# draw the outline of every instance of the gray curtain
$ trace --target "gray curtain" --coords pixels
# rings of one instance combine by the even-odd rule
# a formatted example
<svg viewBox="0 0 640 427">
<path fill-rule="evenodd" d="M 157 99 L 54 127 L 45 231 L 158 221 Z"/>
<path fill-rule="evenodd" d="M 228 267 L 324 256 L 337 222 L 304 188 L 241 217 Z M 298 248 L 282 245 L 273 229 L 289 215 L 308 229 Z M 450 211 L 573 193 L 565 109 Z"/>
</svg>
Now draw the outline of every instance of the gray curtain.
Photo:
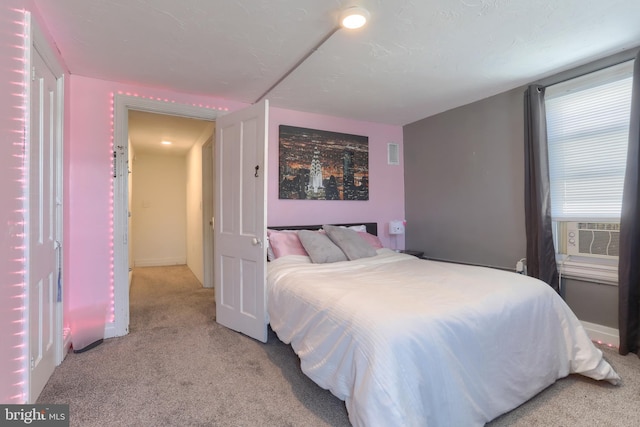
<svg viewBox="0 0 640 427">
<path fill-rule="evenodd" d="M 546 120 L 544 97 L 545 87 L 537 85 L 532 85 L 527 88 L 524 95 L 525 127 L 525 214 L 526 236 L 526 255 L 528 275 L 541 279 L 559 293 L 559 280 L 555 257 L 555 250 L 553 242 L 551 212 Z"/>
<path fill-rule="evenodd" d="M 633 75 L 632 102 L 626 170 L 624 185 L 620 228 L 619 285 L 619 330 L 620 340 L 619 353 L 624 355 L 630 352 L 640 354 L 640 197 L 640 179 L 639 175 L 640 157 L 640 52 L 635 59 Z"/>
</svg>

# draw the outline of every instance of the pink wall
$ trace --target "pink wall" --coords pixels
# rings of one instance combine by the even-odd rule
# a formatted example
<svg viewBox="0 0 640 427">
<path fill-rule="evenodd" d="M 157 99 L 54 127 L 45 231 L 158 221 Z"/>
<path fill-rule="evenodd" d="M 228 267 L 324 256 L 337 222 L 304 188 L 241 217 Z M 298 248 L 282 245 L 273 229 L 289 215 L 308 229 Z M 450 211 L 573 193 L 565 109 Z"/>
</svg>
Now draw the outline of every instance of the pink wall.
<svg viewBox="0 0 640 427">
<path fill-rule="evenodd" d="M 112 151 L 112 95 L 119 92 L 148 98 L 152 97 L 189 105 L 209 105 L 216 108 L 240 109 L 245 104 L 217 99 L 95 79 L 72 75 L 70 148 L 67 154 L 70 164 L 67 176 L 69 181 L 68 204 L 66 208 L 69 213 L 65 226 L 69 233 L 67 281 L 66 287 L 69 298 L 65 311 L 71 319 L 74 312 L 85 313 L 92 307 L 100 307 L 110 299 L 110 289 L 112 277 L 111 229 L 112 223 L 112 182 L 111 173 Z"/>
<path fill-rule="evenodd" d="M 270 225 L 368 221 L 379 222 L 383 243 L 390 244 L 386 231 L 387 222 L 391 219 L 403 219 L 404 213 L 403 166 L 386 166 L 386 143 L 390 141 L 402 144 L 402 127 L 388 126 L 273 108 L 270 112 L 268 205 L 268 220 Z M 110 172 L 112 153 L 110 148 L 112 128 L 110 107 L 112 94 L 118 91 L 174 101 L 178 103 L 210 105 L 232 111 L 244 108 L 246 104 L 192 95 L 77 76 L 72 76 L 70 148 L 67 154 L 70 164 L 67 176 L 69 180 L 68 204 L 66 208 L 69 213 L 65 226 L 69 232 L 67 281 L 68 313 L 93 305 L 98 305 L 109 298 L 111 275 L 111 177 Z M 370 152 L 370 200 L 359 202 L 326 201 L 278 201 L 277 174 L 278 128 L 279 124 L 286 124 L 369 136 Z M 404 239 L 397 243 L 402 247 Z"/>
<path fill-rule="evenodd" d="M 400 147 L 400 159 L 402 159 L 402 127 L 357 121 L 340 118 L 294 111 L 277 108 L 270 108 L 268 165 L 269 169 L 268 190 L 268 226 L 293 225 L 306 225 L 330 223 L 377 222 L 379 235 L 385 247 L 404 248 L 404 236 L 391 237 L 388 233 L 388 221 L 398 219 L 404 219 L 404 174 L 403 163 L 395 166 L 387 164 L 387 143 L 391 142 L 398 143 Z M 369 201 L 279 200 L 278 195 L 278 158 L 279 148 L 278 133 L 280 124 L 286 125 L 365 136 L 369 137 Z"/>
</svg>

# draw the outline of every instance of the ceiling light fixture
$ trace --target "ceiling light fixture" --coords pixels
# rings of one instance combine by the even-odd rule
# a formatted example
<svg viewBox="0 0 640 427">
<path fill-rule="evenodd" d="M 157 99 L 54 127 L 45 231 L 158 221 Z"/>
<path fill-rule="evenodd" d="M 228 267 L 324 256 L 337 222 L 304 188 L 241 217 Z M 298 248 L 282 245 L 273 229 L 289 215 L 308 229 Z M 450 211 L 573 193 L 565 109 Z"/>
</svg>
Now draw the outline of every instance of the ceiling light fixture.
<svg viewBox="0 0 640 427">
<path fill-rule="evenodd" d="M 163 145 L 172 145 L 172 142 L 170 141 L 164 140 L 160 143 Z"/>
<path fill-rule="evenodd" d="M 361 7 L 357 6 L 352 6 L 343 11 L 340 17 L 340 23 L 343 28 L 350 29 L 357 29 L 363 27 L 369 19 L 369 12 L 365 9 Z"/>
<path fill-rule="evenodd" d="M 353 6 L 346 9 L 340 14 L 340 18 L 338 24 L 323 38 L 315 45 L 297 62 L 281 77 L 260 96 L 254 103 L 255 104 L 262 100 L 277 86 L 303 63 L 310 56 L 317 50 L 336 32 L 342 28 L 345 28 L 350 30 L 360 28 L 365 25 L 370 16 L 367 10 L 358 6 Z"/>
</svg>

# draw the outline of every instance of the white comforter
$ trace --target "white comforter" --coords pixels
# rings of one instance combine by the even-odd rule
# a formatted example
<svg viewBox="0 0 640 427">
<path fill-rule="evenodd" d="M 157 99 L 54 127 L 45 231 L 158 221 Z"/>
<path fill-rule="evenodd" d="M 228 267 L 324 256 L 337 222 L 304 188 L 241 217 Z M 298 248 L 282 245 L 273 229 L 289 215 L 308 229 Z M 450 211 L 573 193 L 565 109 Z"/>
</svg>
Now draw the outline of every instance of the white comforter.
<svg viewBox="0 0 640 427">
<path fill-rule="evenodd" d="M 533 278 L 494 269 L 428 261 L 382 249 L 375 257 L 329 264 L 311 264 L 307 257 L 286 256 L 268 264 L 268 311 L 272 328 L 283 342 L 290 343 L 300 359 L 303 372 L 319 385 L 345 401 L 351 423 L 355 426 L 479 426 L 518 406 L 560 378 L 574 372 L 617 384 L 619 377 L 592 343 L 576 317 L 560 297 L 547 285 Z"/>
</svg>

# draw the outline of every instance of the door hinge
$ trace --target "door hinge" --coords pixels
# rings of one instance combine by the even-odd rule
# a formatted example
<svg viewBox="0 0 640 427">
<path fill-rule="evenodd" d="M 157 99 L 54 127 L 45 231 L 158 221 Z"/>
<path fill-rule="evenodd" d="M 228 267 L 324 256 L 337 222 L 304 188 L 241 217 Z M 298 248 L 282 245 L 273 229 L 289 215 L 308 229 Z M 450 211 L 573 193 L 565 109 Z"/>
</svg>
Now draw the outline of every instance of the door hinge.
<svg viewBox="0 0 640 427">
<path fill-rule="evenodd" d="M 35 81 L 36 77 L 36 69 L 34 65 L 32 68 L 31 79 L 31 81 Z"/>
</svg>

